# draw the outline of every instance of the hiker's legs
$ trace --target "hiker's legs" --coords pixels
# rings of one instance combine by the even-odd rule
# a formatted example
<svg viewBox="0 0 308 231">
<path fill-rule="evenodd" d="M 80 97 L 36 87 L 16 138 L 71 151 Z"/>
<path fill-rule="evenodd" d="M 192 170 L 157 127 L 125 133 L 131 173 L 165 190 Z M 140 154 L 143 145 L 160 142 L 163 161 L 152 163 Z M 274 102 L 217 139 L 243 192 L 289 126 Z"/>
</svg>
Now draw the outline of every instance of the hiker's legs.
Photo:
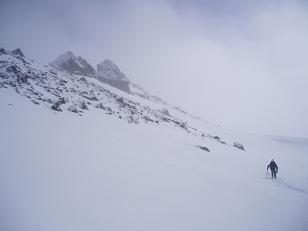
<svg viewBox="0 0 308 231">
<path fill-rule="evenodd" d="M 271 171 L 272 173 L 272 180 L 275 176 L 276 179 L 276 176 L 275 171 Z"/>
</svg>

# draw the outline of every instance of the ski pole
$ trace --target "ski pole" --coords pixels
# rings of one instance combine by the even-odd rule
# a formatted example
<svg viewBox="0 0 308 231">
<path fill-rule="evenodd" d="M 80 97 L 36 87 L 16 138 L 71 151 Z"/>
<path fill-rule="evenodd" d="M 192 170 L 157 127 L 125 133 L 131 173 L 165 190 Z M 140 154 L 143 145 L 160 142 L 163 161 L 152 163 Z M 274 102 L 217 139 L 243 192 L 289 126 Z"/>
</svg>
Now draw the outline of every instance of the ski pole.
<svg viewBox="0 0 308 231">
<path fill-rule="evenodd" d="M 266 177 L 267 179 L 268 174 L 268 170 L 267 168 Z"/>
</svg>

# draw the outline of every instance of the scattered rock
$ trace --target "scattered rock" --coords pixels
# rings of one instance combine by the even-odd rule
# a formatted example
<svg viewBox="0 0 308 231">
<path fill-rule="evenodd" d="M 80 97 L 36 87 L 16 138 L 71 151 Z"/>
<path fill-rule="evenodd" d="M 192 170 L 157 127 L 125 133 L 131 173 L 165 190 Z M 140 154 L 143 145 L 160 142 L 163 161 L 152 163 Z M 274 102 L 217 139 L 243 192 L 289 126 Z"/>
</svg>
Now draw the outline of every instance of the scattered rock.
<svg viewBox="0 0 308 231">
<path fill-rule="evenodd" d="M 245 152 L 245 149 L 243 145 L 237 142 L 235 142 L 234 141 L 233 146 L 241 150 L 244 150 Z"/>
<path fill-rule="evenodd" d="M 68 83 L 67 82 L 67 81 L 62 79 L 61 78 L 60 82 L 62 86 Z"/>
<path fill-rule="evenodd" d="M 146 122 L 156 122 L 154 120 L 149 117 L 149 116 L 146 115 L 142 117 Z"/>
<path fill-rule="evenodd" d="M 182 122 L 180 125 L 180 127 L 186 130 L 188 129 L 188 127 L 187 122 Z"/>
<path fill-rule="evenodd" d="M 83 94 L 81 96 L 89 100 L 94 101 L 98 101 L 98 98 L 95 96 L 90 96 L 90 97 Z"/>
<path fill-rule="evenodd" d="M 85 77 L 81 77 L 79 80 L 82 82 L 83 82 L 87 84 L 88 83 Z"/>
<path fill-rule="evenodd" d="M 0 54 L 7 54 L 4 48 L 0 47 Z"/>
<path fill-rule="evenodd" d="M 138 124 L 138 119 L 133 117 L 134 116 L 128 116 L 127 119 L 128 123 L 131 123 Z"/>
<path fill-rule="evenodd" d="M 22 49 L 18 48 L 14 50 L 11 52 L 15 55 L 22 57 L 24 57 L 24 55 L 21 50 Z"/>
<path fill-rule="evenodd" d="M 228 144 L 224 141 L 223 141 L 221 137 L 217 136 L 215 136 L 209 135 L 209 137 L 214 139 L 218 142 L 222 144 Z"/>
<path fill-rule="evenodd" d="M 6 68 L 6 70 L 7 72 L 17 74 L 15 75 L 20 74 L 21 71 L 20 68 L 15 65 L 12 65 Z"/>
<path fill-rule="evenodd" d="M 124 102 L 124 98 L 122 97 L 120 97 L 116 99 L 117 102 L 121 104 L 125 103 Z"/>
<path fill-rule="evenodd" d="M 29 84 L 28 79 L 30 78 L 26 75 L 20 75 L 22 76 L 18 76 L 18 82 L 26 84 Z"/>
<path fill-rule="evenodd" d="M 39 105 L 39 102 L 35 101 L 36 100 L 31 100 L 34 104 Z"/>
<path fill-rule="evenodd" d="M 218 136 L 213 136 L 211 137 L 217 140 L 220 140 L 220 137 Z"/>
<path fill-rule="evenodd" d="M 107 108 L 102 104 L 104 103 L 100 103 L 94 106 L 96 107 L 94 108 L 103 109 L 105 110 Z"/>
<path fill-rule="evenodd" d="M 84 110 L 88 110 L 88 108 L 87 104 L 83 101 L 82 103 L 81 101 L 80 108 Z"/>
<path fill-rule="evenodd" d="M 65 99 L 64 98 L 60 98 L 59 101 L 58 101 L 51 106 L 51 109 L 57 111 L 61 111 L 63 110 L 59 107 L 63 104 L 65 104 Z"/>
<path fill-rule="evenodd" d="M 210 152 L 209 148 L 208 148 L 204 146 L 196 146 L 199 148 L 205 151 Z"/>
<path fill-rule="evenodd" d="M 67 110 L 74 113 L 78 113 L 78 109 L 77 109 L 76 105 L 72 105 L 68 107 Z"/>
<path fill-rule="evenodd" d="M 169 109 L 164 108 L 160 110 L 159 111 L 159 112 L 167 116 L 170 116 L 170 114 L 168 110 Z"/>
</svg>

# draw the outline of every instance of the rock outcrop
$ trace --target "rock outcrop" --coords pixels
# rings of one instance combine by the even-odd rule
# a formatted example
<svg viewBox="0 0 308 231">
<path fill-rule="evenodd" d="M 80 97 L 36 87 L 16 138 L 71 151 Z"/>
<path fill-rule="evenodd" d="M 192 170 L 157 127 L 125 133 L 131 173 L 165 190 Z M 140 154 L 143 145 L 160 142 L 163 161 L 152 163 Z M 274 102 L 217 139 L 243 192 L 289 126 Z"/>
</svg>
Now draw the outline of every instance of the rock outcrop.
<svg viewBox="0 0 308 231">
<path fill-rule="evenodd" d="M 22 57 L 25 57 L 23 53 L 20 48 L 18 48 L 14 50 L 13 49 L 12 54 Z"/>
<path fill-rule="evenodd" d="M 114 64 L 111 60 L 107 59 L 97 65 L 97 71 L 96 78 L 100 81 L 104 83 L 108 84 L 125 92 L 130 93 L 129 81 L 125 75 L 121 72 L 117 65 Z"/>
<path fill-rule="evenodd" d="M 57 57 L 50 65 L 55 68 L 60 70 L 65 71 L 71 74 L 82 75 L 90 77 L 94 77 L 95 75 L 95 70 L 86 60 L 79 56 L 77 57 L 70 51 L 67 52 Z"/>
<path fill-rule="evenodd" d="M 245 151 L 245 148 L 244 147 L 241 143 L 235 142 L 234 141 L 233 146 L 241 150 Z"/>
</svg>

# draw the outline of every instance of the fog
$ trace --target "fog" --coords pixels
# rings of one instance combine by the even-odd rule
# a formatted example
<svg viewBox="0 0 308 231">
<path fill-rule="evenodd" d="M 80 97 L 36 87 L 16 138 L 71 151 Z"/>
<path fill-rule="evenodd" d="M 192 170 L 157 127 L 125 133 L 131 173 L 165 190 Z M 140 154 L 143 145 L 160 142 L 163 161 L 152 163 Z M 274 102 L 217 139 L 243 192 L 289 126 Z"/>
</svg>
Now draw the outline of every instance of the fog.
<svg viewBox="0 0 308 231">
<path fill-rule="evenodd" d="M 301 137 L 308 137 L 308 64 L 308 4 L 303 1 L 248 1 L 203 1 L 199 0 L 189 1 L 162 0 L 150 1 L 62 1 L 55 0 L 45 1 L 19 1 L 1 0 L 0 5 L 0 26 L 1 30 L 0 45 L 6 49 L 21 48 L 25 55 L 43 64 L 48 63 L 61 53 L 70 50 L 88 60 L 94 67 L 105 58 L 110 58 L 116 63 L 129 79 L 165 100 L 207 120 L 233 129 L 268 134 Z"/>
</svg>

